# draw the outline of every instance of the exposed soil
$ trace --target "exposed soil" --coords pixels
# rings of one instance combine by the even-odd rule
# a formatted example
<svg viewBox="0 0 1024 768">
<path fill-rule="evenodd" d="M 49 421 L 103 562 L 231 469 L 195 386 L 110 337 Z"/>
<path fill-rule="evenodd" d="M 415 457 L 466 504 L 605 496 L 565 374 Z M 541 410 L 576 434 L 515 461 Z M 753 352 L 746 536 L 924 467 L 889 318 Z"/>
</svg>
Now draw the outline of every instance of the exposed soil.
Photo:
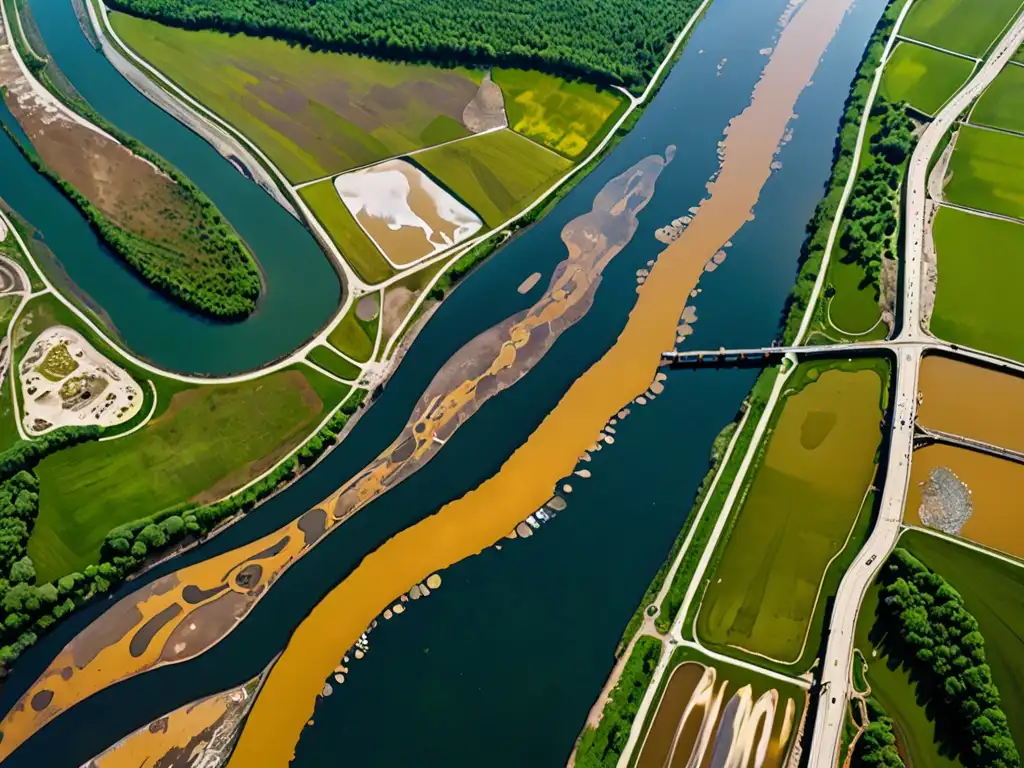
<svg viewBox="0 0 1024 768">
<path fill-rule="evenodd" d="M 463 111 L 462 122 L 473 134 L 497 128 L 507 127 L 508 122 L 504 107 L 503 94 L 499 86 L 491 80 L 490 71 L 483 79 L 476 94 Z"/>
<path fill-rule="evenodd" d="M 361 297 L 356 304 L 355 312 L 358 319 L 364 322 L 368 322 L 374 320 L 378 315 L 380 310 L 378 293 L 374 293 Z"/>
</svg>

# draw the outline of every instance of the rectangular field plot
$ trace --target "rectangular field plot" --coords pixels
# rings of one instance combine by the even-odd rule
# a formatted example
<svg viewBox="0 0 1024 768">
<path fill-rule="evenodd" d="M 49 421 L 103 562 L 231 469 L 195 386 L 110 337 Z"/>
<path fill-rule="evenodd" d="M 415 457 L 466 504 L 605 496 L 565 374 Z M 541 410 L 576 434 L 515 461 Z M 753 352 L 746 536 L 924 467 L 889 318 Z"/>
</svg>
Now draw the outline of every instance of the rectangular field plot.
<svg viewBox="0 0 1024 768">
<path fill-rule="evenodd" d="M 988 87 L 970 115 L 970 122 L 1003 128 L 1024 133 L 1024 67 L 1011 65 L 1005 67 Z"/>
<path fill-rule="evenodd" d="M 509 125 L 513 130 L 539 142 L 574 160 L 581 158 L 594 140 L 600 137 L 613 117 L 617 117 L 626 104 L 624 96 L 581 82 L 568 82 L 558 77 L 538 72 L 510 69 L 494 69 L 492 76 L 503 92 Z"/>
<path fill-rule="evenodd" d="M 631 764 L 636 768 L 718 764 L 710 759 L 712 755 L 756 753 L 758 744 L 765 744 L 764 763 L 749 763 L 771 768 L 783 766 L 793 747 L 794 737 L 804 712 L 807 694 L 796 685 L 781 683 L 745 668 L 711 660 L 689 648 L 679 648 L 673 654 L 664 678 L 665 683 L 652 708 L 635 752 L 639 757 Z"/>
<path fill-rule="evenodd" d="M 488 226 L 496 226 L 524 209 L 571 167 L 569 160 L 509 130 L 502 130 L 416 154 L 414 161 L 476 212 Z"/>
<path fill-rule="evenodd" d="M 937 255 L 938 281 L 935 304 L 930 323 L 931 332 L 942 339 L 1024 361 L 1024 327 L 1020 315 L 1020 287 L 1024 282 L 1024 225 L 943 207 L 932 224 Z"/>
<path fill-rule="evenodd" d="M 948 169 L 952 176 L 944 191 L 946 198 L 952 203 L 1017 218 L 1024 219 L 1024 137 L 977 128 L 961 126 Z"/>
<path fill-rule="evenodd" d="M 1024 485 L 1024 465 L 962 448 L 944 445 L 930 445 L 915 451 L 905 517 L 907 524 L 922 526 L 960 537 L 1003 552 L 1024 559 L 1024 502 L 1019 491 Z M 1013 413 L 1015 404 L 1006 404 L 1008 413 Z"/>
<path fill-rule="evenodd" d="M 907 42 L 899 42 L 886 65 L 881 83 L 881 93 L 887 99 L 894 102 L 905 101 L 918 110 L 928 115 L 934 115 L 945 103 L 969 78 L 974 68 L 974 63 L 965 59 Z"/>
<path fill-rule="evenodd" d="M 902 35 L 971 56 L 981 57 L 995 41 L 1015 15 L 1021 4 L 1019 0 L 988 0 L 982 7 L 974 0 L 921 0 L 914 4 L 900 30 Z"/>
<path fill-rule="evenodd" d="M 362 279 L 372 284 L 381 282 L 392 276 L 395 271 L 345 207 L 338 194 L 331 179 L 327 179 L 299 189 L 299 194 L 341 252 L 343 257 Z"/>
<path fill-rule="evenodd" d="M 337 177 L 333 184 L 345 206 L 365 232 L 394 265 L 404 266 L 433 253 L 442 251 L 465 240 L 482 228 L 483 224 L 476 214 L 449 194 L 417 167 L 403 160 L 389 160 L 380 164 Z"/>
<path fill-rule="evenodd" d="M 1024 401 L 1024 378 L 1008 373 L 938 355 L 927 355 L 921 363 L 919 378 L 920 405 L 917 416 L 918 423 L 926 428 L 966 437 L 1024 453 L 1024 410 L 1016 406 Z M 965 397 L 963 393 L 984 393 L 984 397 Z"/>
<path fill-rule="evenodd" d="M 379 61 L 350 54 L 313 51 L 277 40 L 209 31 L 187 30 L 113 12 L 110 21 L 125 43 L 204 105 L 225 119 L 259 146 L 292 182 L 316 178 L 471 134 L 464 122 L 464 113 L 479 91 L 483 72 Z"/>
<path fill-rule="evenodd" d="M 698 615 L 697 634 L 708 645 L 732 646 L 749 653 L 763 655 L 780 664 L 802 662 L 814 616 L 825 602 L 822 586 L 831 561 L 841 552 L 858 523 L 872 513 L 865 502 L 875 473 L 875 455 L 879 444 L 886 363 L 881 360 L 858 360 L 829 367 L 823 364 L 800 366 L 793 378 L 793 390 L 786 398 L 745 494 L 731 534 L 722 549 Z M 816 649 L 816 637 L 809 645 Z"/>
</svg>

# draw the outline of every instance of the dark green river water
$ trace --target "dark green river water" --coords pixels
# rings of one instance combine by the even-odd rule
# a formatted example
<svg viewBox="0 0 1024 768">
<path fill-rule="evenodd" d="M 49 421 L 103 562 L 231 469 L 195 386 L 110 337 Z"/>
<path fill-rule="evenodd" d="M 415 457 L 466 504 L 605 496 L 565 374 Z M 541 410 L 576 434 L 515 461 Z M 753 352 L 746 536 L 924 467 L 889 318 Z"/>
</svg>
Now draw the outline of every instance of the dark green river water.
<svg viewBox="0 0 1024 768">
<path fill-rule="evenodd" d="M 506 543 L 444 571 L 441 589 L 373 632 L 368 657 L 353 664 L 347 681 L 320 704 L 298 747 L 296 766 L 486 766 L 500 768 L 562 765 L 613 662 L 612 653 L 624 627 L 690 508 L 715 433 L 734 416 L 756 373 L 748 370 L 672 371 L 662 396 L 621 423 L 614 444 L 594 457 L 591 480 L 574 479 L 569 508 L 530 539 Z M 481 408 L 427 467 L 360 513 L 289 570 L 236 631 L 205 655 L 191 662 L 151 672 L 97 694 L 41 731 L 9 759 L 10 766 L 76 766 L 131 730 L 194 698 L 227 688 L 256 674 L 284 644 L 302 618 L 377 545 L 490 477 L 550 411 L 572 382 L 614 343 L 636 298 L 634 272 L 662 249 L 652 233 L 696 205 L 717 165 L 717 144 L 728 121 L 745 107 L 766 59 L 757 52 L 772 45 L 786 0 L 714 0 L 656 99 L 624 141 L 541 222 L 507 245 L 448 298 L 423 330 L 384 392 L 343 444 L 304 479 L 216 539 L 135 583 L 131 587 L 269 532 L 328 495 L 390 443 L 439 365 L 475 334 L 533 302 L 541 287 L 522 297 L 514 289 L 534 270 L 547 277 L 566 252 L 559 235 L 564 224 L 587 210 L 600 187 L 643 157 L 675 144 L 679 152 L 663 173 L 634 238 L 605 271 L 592 312 L 564 334 L 531 374 Z M 765 344 L 773 338 L 794 276 L 804 229 L 828 176 L 837 125 L 852 76 L 884 1 L 858 0 L 799 102 L 793 133 L 749 223 L 739 232 L 723 266 L 702 279 L 693 344 L 700 348 Z M 0 701 L 8 708 L 74 634 L 107 607 L 109 601 L 81 612 L 20 659 Z M 76 47 L 72 38 L 51 40 L 48 13 L 64 16 L 52 0 L 31 0 L 51 49 Z M 128 309 L 104 306 L 115 318 Z M 21 200 L 0 188 L 18 209 Z"/>
<path fill-rule="evenodd" d="M 52 58 L 76 88 L 100 114 L 165 157 L 202 188 L 226 216 L 257 257 L 264 275 L 265 287 L 256 312 L 241 323 L 226 323 L 204 319 L 178 307 L 141 282 L 126 265 L 98 241 L 73 205 L 54 186 L 36 173 L 5 135 L 0 138 L 0 195 L 38 230 L 81 292 L 106 312 L 129 349 L 159 365 L 180 372 L 223 375 L 251 369 L 292 352 L 328 322 L 341 301 L 341 285 L 329 261 L 309 232 L 259 187 L 248 180 L 208 144 L 136 91 L 85 39 L 69 0 L 28 0 Z"/>
</svg>

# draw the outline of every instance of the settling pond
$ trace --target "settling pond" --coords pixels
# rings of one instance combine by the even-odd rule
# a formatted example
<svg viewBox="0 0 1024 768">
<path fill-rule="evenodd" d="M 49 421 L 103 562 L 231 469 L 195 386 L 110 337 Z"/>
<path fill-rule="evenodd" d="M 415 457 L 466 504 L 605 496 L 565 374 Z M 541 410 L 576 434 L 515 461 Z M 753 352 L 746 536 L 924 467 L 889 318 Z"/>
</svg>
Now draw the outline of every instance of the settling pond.
<svg viewBox="0 0 1024 768">
<path fill-rule="evenodd" d="M 590 479 L 573 478 L 568 508 L 526 540 L 505 541 L 444 571 L 442 587 L 372 633 L 370 652 L 316 709 L 314 726 L 304 730 L 294 764 L 446 765 L 543 766 L 562 764 L 611 665 L 618 637 L 689 510 L 713 437 L 733 416 L 757 374 L 748 370 L 671 372 L 663 395 L 634 411 L 617 429 L 616 442 L 593 457 Z M 194 661 L 150 672 L 98 693 L 48 725 L 9 758 L 9 766 L 77 766 L 135 728 L 191 700 L 241 683 L 259 672 L 322 598 L 380 544 L 490 478 L 548 414 L 575 380 L 615 343 L 636 300 L 636 274 L 664 248 L 653 233 L 697 205 L 718 165 L 717 150 L 725 125 L 745 108 L 778 34 L 785 0 L 714 0 L 656 99 L 624 141 L 540 223 L 510 243 L 449 297 L 423 330 L 384 392 L 345 442 L 302 481 L 211 542 L 131 584 L 134 589 L 153 578 L 267 534 L 327 496 L 390 444 L 439 366 L 476 333 L 531 305 L 565 255 L 561 227 L 590 209 L 598 189 L 645 157 L 677 148 L 640 220 L 636 236 L 605 270 L 594 310 L 568 330 L 530 374 L 481 408 L 427 467 L 359 513 L 287 572 L 237 630 Z M 90 282 L 92 270 L 130 278 L 87 232 L 60 241 L 77 219 L 29 178 L 0 179 L 0 195 L 41 229 L 72 277 L 108 312 L 132 350 L 171 367 L 220 373 L 251 366 L 292 349 L 329 317 L 338 299 L 337 282 L 317 288 L 329 268 L 306 231 L 189 132 L 144 100 L 83 40 L 68 2 L 29 0 L 48 46 L 74 84 L 103 114 L 171 159 L 208 192 L 256 251 L 269 275 L 268 260 L 279 254 L 298 290 L 296 318 L 283 313 L 280 327 L 262 319 L 280 291 L 272 278 L 261 314 L 237 326 L 209 326 L 128 285 L 104 293 L 103 281 Z M 773 338 L 795 271 L 804 228 L 824 188 L 847 89 L 884 2 L 860 0 L 853 7 L 797 104 L 792 136 L 777 157 L 781 164 L 762 190 L 754 218 L 733 237 L 725 262 L 701 279 L 691 346 L 765 345 Z M 2 692 L 5 712 L 71 638 L 106 607 L 110 601 L 86 609 L 25 654 Z M 534 271 L 544 278 L 523 296 L 515 289 Z M 18 166 L 4 153 L 4 169 Z"/>
</svg>

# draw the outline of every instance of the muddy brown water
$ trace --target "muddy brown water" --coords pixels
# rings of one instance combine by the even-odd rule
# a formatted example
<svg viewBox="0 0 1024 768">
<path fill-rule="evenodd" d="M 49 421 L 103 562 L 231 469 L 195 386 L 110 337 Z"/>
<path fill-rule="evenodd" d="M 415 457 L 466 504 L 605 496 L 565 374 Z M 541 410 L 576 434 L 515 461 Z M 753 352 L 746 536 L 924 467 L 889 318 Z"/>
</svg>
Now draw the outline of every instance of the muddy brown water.
<svg viewBox="0 0 1024 768">
<path fill-rule="evenodd" d="M 921 365 L 919 389 L 922 397 L 918 413 L 919 423 L 924 427 L 971 438 L 1003 447 L 1024 452 L 1024 393 L 1024 378 L 940 356 L 926 356 Z"/>
<path fill-rule="evenodd" d="M 657 712 L 642 747 L 636 768 L 663 768 L 674 740 L 681 719 L 705 670 L 704 666 L 695 662 L 685 662 L 674 670 L 662 696 Z M 683 732 L 680 736 L 676 753 L 686 758 L 692 751 L 703 715 L 703 707 L 692 712 Z"/>
<path fill-rule="evenodd" d="M 969 489 L 973 508 L 972 514 L 959 533 L 961 537 L 1018 557 L 1024 557 L 1024 497 L 1020 491 L 1024 486 L 1024 465 L 961 448 L 943 445 L 931 445 L 915 451 L 913 458 L 910 487 L 904 521 L 912 525 L 922 525 L 919 509 L 922 501 L 922 487 L 933 469 L 943 467 L 949 469 Z"/>
</svg>

